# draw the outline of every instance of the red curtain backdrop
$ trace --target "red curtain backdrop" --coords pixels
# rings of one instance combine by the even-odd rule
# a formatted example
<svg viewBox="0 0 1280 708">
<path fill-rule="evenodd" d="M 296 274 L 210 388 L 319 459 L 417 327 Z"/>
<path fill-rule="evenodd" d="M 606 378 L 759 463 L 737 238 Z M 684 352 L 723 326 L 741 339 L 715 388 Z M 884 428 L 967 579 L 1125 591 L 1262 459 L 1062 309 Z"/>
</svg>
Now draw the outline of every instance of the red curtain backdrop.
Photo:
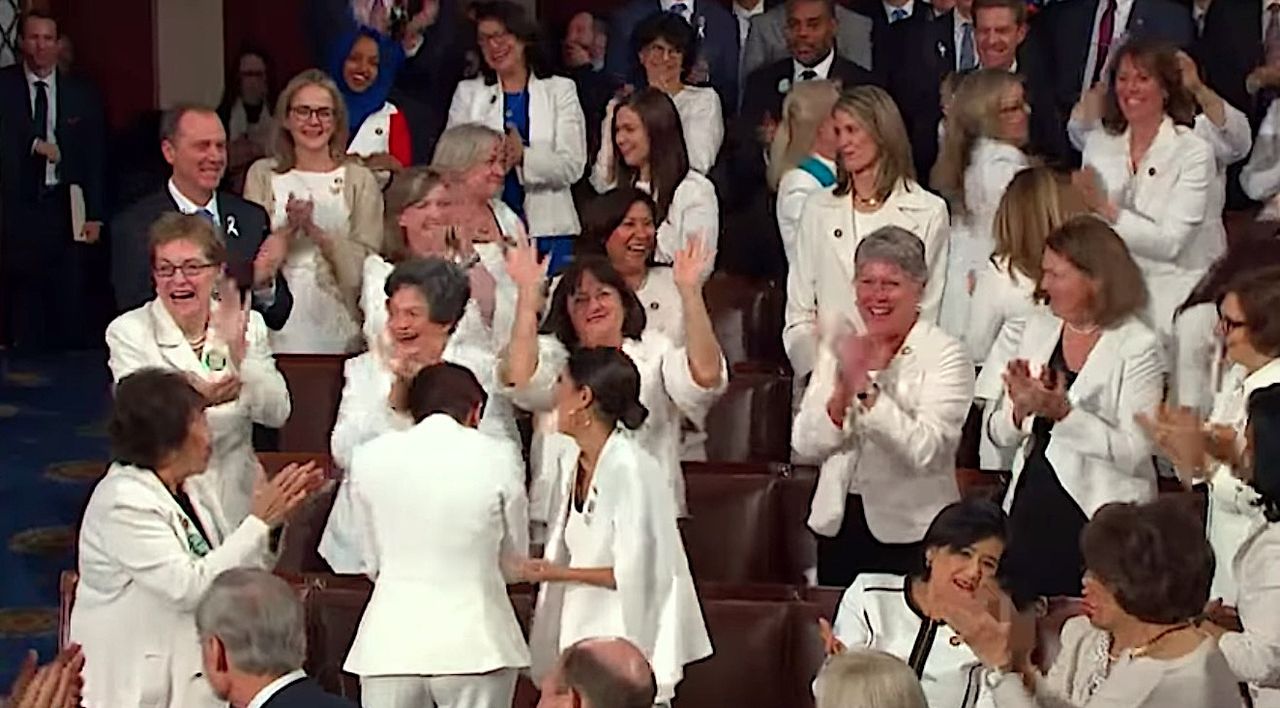
<svg viewBox="0 0 1280 708">
<path fill-rule="evenodd" d="M 241 47 L 253 46 L 266 53 L 273 66 L 277 88 L 281 88 L 294 75 L 311 66 L 311 55 L 305 32 L 304 4 L 308 0 L 223 0 L 224 34 L 224 52 L 227 63 L 234 62 Z"/>
<path fill-rule="evenodd" d="M 53 0 L 42 4 L 53 11 L 59 19 L 61 31 L 71 39 L 75 53 L 74 70 L 94 81 L 102 93 L 109 127 L 115 129 L 124 128 L 140 115 L 155 107 L 156 91 L 152 3 L 148 0 Z"/>
</svg>

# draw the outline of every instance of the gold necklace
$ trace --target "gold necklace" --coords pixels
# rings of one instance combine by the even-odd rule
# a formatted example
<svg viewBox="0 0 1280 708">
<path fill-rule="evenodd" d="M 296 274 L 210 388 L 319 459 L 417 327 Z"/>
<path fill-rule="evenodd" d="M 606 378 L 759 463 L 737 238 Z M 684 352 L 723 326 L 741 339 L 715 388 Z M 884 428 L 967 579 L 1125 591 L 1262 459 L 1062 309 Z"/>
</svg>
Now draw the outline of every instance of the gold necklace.
<svg viewBox="0 0 1280 708">
<path fill-rule="evenodd" d="M 854 198 L 855 206 L 872 207 L 876 207 L 880 204 L 880 200 L 875 197 L 863 197 L 855 193 Z"/>
</svg>

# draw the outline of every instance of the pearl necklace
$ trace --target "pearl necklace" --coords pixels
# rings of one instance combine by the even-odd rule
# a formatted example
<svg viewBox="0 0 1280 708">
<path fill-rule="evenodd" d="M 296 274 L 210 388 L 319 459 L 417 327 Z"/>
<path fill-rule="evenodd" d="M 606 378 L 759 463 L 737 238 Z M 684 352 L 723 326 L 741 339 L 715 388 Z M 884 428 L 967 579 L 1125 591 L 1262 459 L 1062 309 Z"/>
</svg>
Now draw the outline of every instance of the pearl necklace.
<svg viewBox="0 0 1280 708">
<path fill-rule="evenodd" d="M 1099 330 L 1099 325 L 1095 324 L 1085 327 L 1078 327 L 1068 322 L 1064 322 L 1066 327 L 1072 333 L 1080 335 L 1091 335 L 1095 333 Z"/>
</svg>

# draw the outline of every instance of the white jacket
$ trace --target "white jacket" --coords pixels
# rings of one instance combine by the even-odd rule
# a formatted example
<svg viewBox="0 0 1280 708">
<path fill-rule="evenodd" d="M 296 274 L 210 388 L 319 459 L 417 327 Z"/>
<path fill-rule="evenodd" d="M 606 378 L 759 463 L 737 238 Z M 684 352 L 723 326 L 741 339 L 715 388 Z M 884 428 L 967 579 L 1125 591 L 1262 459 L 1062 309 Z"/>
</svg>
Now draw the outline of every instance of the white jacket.
<svg viewBox="0 0 1280 708">
<path fill-rule="evenodd" d="M 785 171 L 779 181 L 776 199 L 776 217 L 787 263 L 792 263 L 796 258 L 796 243 L 800 220 L 804 205 L 812 194 L 819 191 L 830 192 L 832 188 L 823 186 L 811 173 L 798 167 Z M 834 174 L 837 168 L 835 162 L 815 153 L 812 157 L 827 166 Z"/>
<path fill-rule="evenodd" d="M 569 79 L 555 76 L 542 79 L 531 74 L 528 81 L 529 105 L 529 143 L 525 148 L 523 165 L 516 170 L 525 191 L 525 213 L 531 236 L 576 235 L 582 230 L 569 188 L 583 176 L 586 164 L 586 144 L 585 121 L 574 83 Z M 506 134 L 503 91 L 500 83 L 487 84 L 482 76 L 458 83 L 449 111 L 447 127 L 468 123 L 478 123 Z"/>
<path fill-rule="evenodd" d="M 1258 219 L 1280 220 L 1280 199 L 1276 199 L 1280 192 L 1280 102 L 1272 101 L 1259 127 L 1250 156 L 1240 174 L 1240 184 L 1246 195 L 1255 200 L 1266 203 Z"/>
<path fill-rule="evenodd" d="M 243 385 L 237 400 L 205 409 L 212 436 L 212 452 L 207 471 L 222 506 L 222 512 L 230 523 L 237 524 L 248 515 L 257 463 L 252 444 L 252 423 L 278 428 L 291 416 L 291 402 L 286 382 L 276 367 L 269 343 L 267 329 L 259 313 L 251 311 L 246 333 L 248 347 L 238 372 Z M 196 355 L 161 301 L 155 300 L 119 316 L 106 329 L 106 340 L 109 351 L 108 365 L 116 382 L 142 367 L 157 367 L 191 374 L 214 381 L 225 374 L 210 371 Z"/>
<path fill-rule="evenodd" d="M 870 411 L 863 411 L 860 402 L 853 402 L 841 429 L 835 426 L 826 409 L 838 376 L 838 362 L 830 345 L 821 347 L 810 385 L 806 389 L 792 431 L 792 446 L 802 457 L 823 459 L 807 525 L 817 534 L 835 536 L 843 520 L 847 494 L 863 495 L 867 524 L 874 536 L 883 543 L 912 543 L 920 540 L 938 510 L 960 498 L 955 473 L 955 456 L 963 425 L 972 401 L 975 372 L 962 344 L 923 318 L 915 324 L 888 368 L 873 375 L 880 391 Z"/>
<path fill-rule="evenodd" d="M 205 474 L 190 478 L 183 484 L 199 519 L 190 519 L 153 471 L 116 463 L 93 491 L 82 522 L 79 540 L 79 580 L 70 619 L 69 640 L 82 645 L 85 656 L 83 702 L 87 708 L 118 708 L 125 706 L 147 708 L 198 708 L 227 705 L 213 696 L 202 673 L 201 649 L 194 623 L 194 608 L 216 575 L 235 567 L 266 567 L 269 527 L 256 517 L 248 516 L 237 526 L 227 525 Z M 210 550 L 201 557 L 191 540 L 195 521 L 205 530 Z"/>
<path fill-rule="evenodd" d="M 833 331 L 847 322 L 861 325 L 854 298 L 854 257 L 858 243 L 874 228 L 862 233 L 855 230 L 852 198 L 848 195 L 838 196 L 828 190 L 812 195 L 804 206 L 796 239 L 795 259 L 789 263 L 783 344 L 798 378 L 813 371 L 820 331 Z M 936 323 L 943 292 L 948 251 L 949 216 L 945 202 L 916 183 L 908 182 L 898 186 L 877 212 L 857 216 L 877 226 L 896 225 L 909 231 L 923 240 L 930 276 L 921 303 L 923 319 Z"/>
<path fill-rule="evenodd" d="M 1089 518 L 1099 507 L 1109 502 L 1143 502 L 1156 498 L 1156 474 L 1151 459 L 1151 443 L 1134 418 L 1139 413 L 1151 413 L 1162 400 L 1164 371 L 1160 346 L 1153 331 L 1137 319 L 1131 317 L 1103 331 L 1067 394 L 1072 411 L 1054 424 L 1046 456 L 1062 486 Z M 1009 509 L 1031 444 L 1031 431 L 1035 416 L 1026 416 L 1020 428 L 1013 427 L 1012 404 L 1006 390 L 990 416 L 986 432 L 997 446 L 1019 448 L 1014 459 L 1013 477 L 1003 504 Z M 1027 359 L 1033 376 L 1038 376 L 1051 357 L 1061 335 L 1063 321 L 1050 313 L 1039 313 L 1028 320 L 1014 358 Z"/>
<path fill-rule="evenodd" d="M 1250 517 L 1250 527 L 1230 562 L 1241 581 L 1236 605 L 1244 632 L 1230 632 L 1219 638 L 1219 647 L 1238 679 L 1248 683 L 1255 708 L 1280 708 L 1280 614 L 1275 610 L 1280 604 L 1280 525 L 1266 520 L 1259 509 L 1254 508 Z"/>
<path fill-rule="evenodd" d="M 461 425 L 447 414 L 435 414 L 406 431 L 389 433 L 357 449 L 346 482 L 355 501 L 353 521 L 360 530 L 363 570 L 376 583 L 343 668 L 359 676 L 475 674 L 529 665 L 529 654 L 506 589 L 502 566 L 523 560 L 528 554 L 528 524 L 523 465 L 516 447 L 496 444 L 489 436 Z"/>
<path fill-rule="evenodd" d="M 390 153 L 391 116 L 399 113 L 398 107 L 387 101 L 383 106 L 365 119 L 348 146 L 347 154 L 362 157 Z"/>
</svg>

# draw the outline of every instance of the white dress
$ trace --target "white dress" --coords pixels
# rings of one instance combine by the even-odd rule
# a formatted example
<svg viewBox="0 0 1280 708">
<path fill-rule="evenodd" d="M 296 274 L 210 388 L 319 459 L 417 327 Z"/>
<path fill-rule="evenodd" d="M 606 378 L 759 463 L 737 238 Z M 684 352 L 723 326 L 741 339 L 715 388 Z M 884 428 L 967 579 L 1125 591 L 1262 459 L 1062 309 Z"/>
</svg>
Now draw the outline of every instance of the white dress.
<svg viewBox="0 0 1280 708">
<path fill-rule="evenodd" d="M 340 354 L 358 351 L 360 347 L 360 327 L 340 298 L 332 268 L 313 241 L 303 235 L 293 239 L 281 270 L 289 285 L 293 298 L 293 307 L 284 328 L 270 333 L 272 349 L 277 353 L 310 354 Z M 346 235 L 350 230 L 350 211 L 344 197 L 345 166 L 323 173 L 305 172 L 295 169 L 283 174 L 272 174 L 274 212 L 271 216 L 273 229 L 281 227 L 286 221 L 286 208 L 291 194 L 300 199 L 314 200 L 313 218 L 317 226 L 332 234 Z"/>
</svg>

